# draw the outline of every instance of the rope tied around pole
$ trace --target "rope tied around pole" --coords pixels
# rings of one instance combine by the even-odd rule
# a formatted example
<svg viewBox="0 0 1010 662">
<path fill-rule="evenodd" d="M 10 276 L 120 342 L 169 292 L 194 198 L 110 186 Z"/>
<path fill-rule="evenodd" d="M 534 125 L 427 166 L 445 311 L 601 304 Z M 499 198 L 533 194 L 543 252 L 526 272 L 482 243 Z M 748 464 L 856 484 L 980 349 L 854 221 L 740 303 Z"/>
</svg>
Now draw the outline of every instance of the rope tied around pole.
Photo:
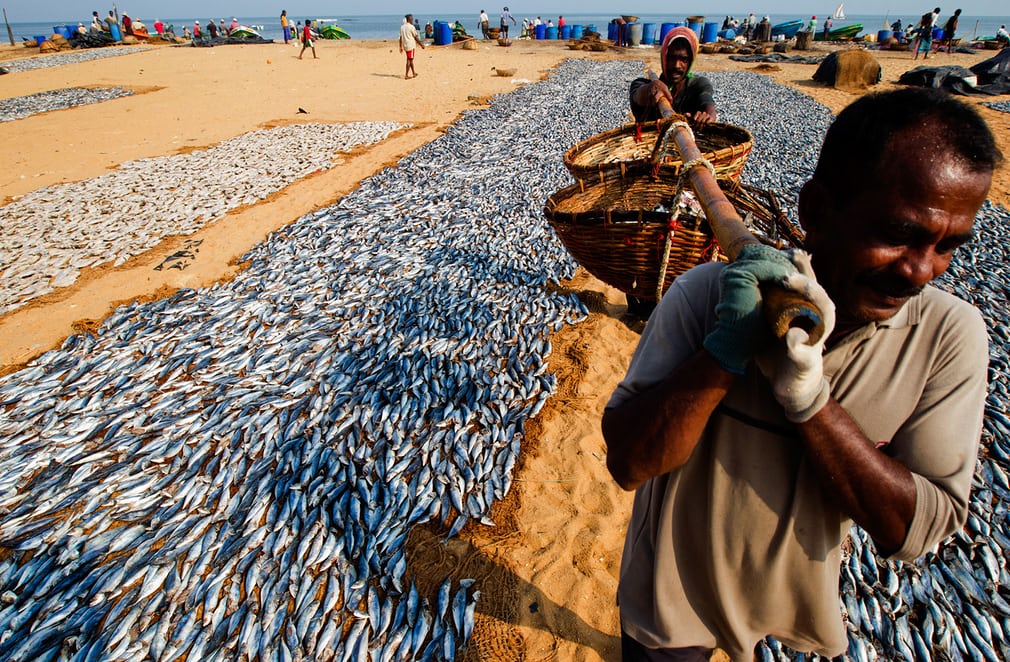
<svg viewBox="0 0 1010 662">
<path fill-rule="evenodd" d="M 670 142 L 679 130 L 684 130 L 693 142 L 694 136 L 693 131 L 686 121 L 677 119 L 667 123 L 660 131 L 651 159 L 653 164 L 652 171 L 652 177 L 658 177 L 660 167 L 667 157 L 672 155 L 679 156 L 679 151 L 676 147 L 675 142 L 672 151 L 670 148 Z"/>
</svg>

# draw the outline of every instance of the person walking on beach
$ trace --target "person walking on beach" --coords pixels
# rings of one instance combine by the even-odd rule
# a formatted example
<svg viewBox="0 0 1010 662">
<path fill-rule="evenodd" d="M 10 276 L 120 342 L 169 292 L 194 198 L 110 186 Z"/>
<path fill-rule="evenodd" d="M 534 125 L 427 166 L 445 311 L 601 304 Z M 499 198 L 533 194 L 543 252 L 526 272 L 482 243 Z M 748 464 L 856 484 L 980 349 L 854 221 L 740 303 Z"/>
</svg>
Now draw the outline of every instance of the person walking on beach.
<svg viewBox="0 0 1010 662">
<path fill-rule="evenodd" d="M 489 17 L 485 10 L 481 8 L 479 19 L 479 23 L 483 38 L 484 40 L 489 39 Z"/>
<path fill-rule="evenodd" d="M 500 16 L 500 37 L 507 40 L 509 28 L 508 21 L 512 21 L 513 24 L 517 25 L 516 19 L 509 14 L 509 8 L 505 6 Z"/>
<path fill-rule="evenodd" d="M 313 59 L 318 59 L 313 43 L 312 36 L 311 23 L 309 19 L 305 19 L 302 31 L 302 47 L 298 59 L 301 59 L 306 49 L 311 49 L 313 54 Z"/>
<path fill-rule="evenodd" d="M 421 49 L 425 49 L 424 44 L 420 37 L 417 30 L 413 24 L 413 18 L 411 14 L 407 14 L 403 23 L 400 28 L 399 43 L 400 52 L 406 54 L 406 60 L 405 79 L 416 78 L 417 74 L 414 65 L 414 58 L 415 48 L 419 45 Z"/>
<path fill-rule="evenodd" d="M 944 26 L 942 40 L 940 46 L 940 50 L 942 50 L 944 44 L 946 44 L 948 53 L 951 53 L 952 45 L 957 28 L 960 14 L 962 10 L 959 8 L 949 17 Z"/>
<path fill-rule="evenodd" d="M 645 327 L 627 373 L 607 404 L 602 419 L 608 469 L 620 487 L 636 491 L 622 556 L 618 590 L 623 660 L 708 660 L 713 647 L 722 648 L 731 660 L 755 660 L 754 647 L 769 633 L 785 646 L 834 658 L 849 644 L 838 601 L 842 543 L 854 522 L 870 535 L 880 556 L 911 563 L 965 524 L 987 395 L 988 341 L 984 320 L 972 305 L 929 283 L 947 270 L 956 248 L 972 239 L 974 220 L 1003 156 L 979 111 L 938 89 L 910 88 L 864 96 L 845 108 L 827 131 L 813 176 L 799 191 L 798 213 L 807 251 L 783 252 L 763 244 L 747 246 L 732 264 L 704 263 L 676 278 Z M 816 341 L 798 327 L 776 340 L 762 315 L 760 286 L 771 284 L 799 293 L 821 311 L 825 333 Z"/>
<path fill-rule="evenodd" d="M 291 31 L 291 27 L 286 13 L 286 10 L 282 10 L 280 16 L 280 20 L 282 28 L 284 41 L 285 45 L 289 43 L 292 37 Z"/>
<path fill-rule="evenodd" d="M 938 16 L 940 12 L 940 8 L 936 7 L 933 11 L 922 15 L 917 28 L 917 34 L 915 42 L 915 54 L 913 59 L 917 59 L 921 51 L 925 60 L 928 56 L 932 48 L 933 30 Z"/>
<path fill-rule="evenodd" d="M 824 41 L 829 41 L 829 33 L 833 25 L 832 16 L 827 16 L 823 24 L 823 37 Z"/>
</svg>

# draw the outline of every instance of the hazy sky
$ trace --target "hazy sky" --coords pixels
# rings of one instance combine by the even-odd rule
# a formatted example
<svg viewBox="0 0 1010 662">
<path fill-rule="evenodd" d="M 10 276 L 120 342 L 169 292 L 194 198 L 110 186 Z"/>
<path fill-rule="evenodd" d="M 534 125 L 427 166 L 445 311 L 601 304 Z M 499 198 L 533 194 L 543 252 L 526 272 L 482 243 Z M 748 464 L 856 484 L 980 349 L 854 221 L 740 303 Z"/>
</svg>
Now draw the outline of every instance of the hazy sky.
<svg viewBox="0 0 1010 662">
<path fill-rule="evenodd" d="M 416 14 L 449 13 L 456 15 L 478 14 L 482 7 L 494 17 L 502 10 L 499 4 L 479 4 L 487 0 L 371 0 L 367 3 L 314 0 L 283 0 L 276 1 L 250 0 L 115 0 L 119 11 L 148 21 L 156 17 L 232 16 L 245 17 L 279 15 L 281 9 L 287 9 L 290 15 L 348 16 L 364 14 L 401 14 L 409 11 Z M 672 2 L 668 0 L 623 0 L 619 2 L 599 0 L 505 0 L 514 15 L 594 14 L 598 13 L 629 14 L 666 14 L 673 17 L 708 13 L 715 16 L 745 14 L 749 12 L 784 15 L 831 13 L 839 0 L 724 0 L 700 2 Z M 114 5 L 108 0 L 92 4 L 75 0 L 0 0 L 11 22 L 59 21 L 84 21 L 94 9 L 104 16 Z M 845 14 L 894 15 L 918 15 L 939 4 L 946 16 L 956 8 L 938 0 L 858 0 L 845 3 Z M 959 5 L 965 16 L 1005 16 L 1010 14 L 1007 0 L 976 0 L 972 3 Z"/>
</svg>

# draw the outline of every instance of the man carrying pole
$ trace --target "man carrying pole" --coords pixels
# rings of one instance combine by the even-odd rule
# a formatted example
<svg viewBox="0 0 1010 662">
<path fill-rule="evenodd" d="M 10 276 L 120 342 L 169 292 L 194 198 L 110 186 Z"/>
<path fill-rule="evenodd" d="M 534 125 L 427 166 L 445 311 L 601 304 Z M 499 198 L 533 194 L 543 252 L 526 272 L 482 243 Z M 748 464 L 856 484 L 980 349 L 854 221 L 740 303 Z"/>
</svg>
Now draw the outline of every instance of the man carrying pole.
<svg viewBox="0 0 1010 662">
<path fill-rule="evenodd" d="M 988 359 L 986 330 L 976 309 L 928 284 L 946 270 L 957 247 L 971 239 L 974 219 L 1002 157 L 979 112 L 938 90 L 911 88 L 863 97 L 841 112 L 827 133 L 815 172 L 799 193 L 799 220 L 806 232 L 805 252 L 783 253 L 766 246 L 725 241 L 719 204 L 702 203 L 718 239 L 734 263 L 705 263 L 675 279 L 645 329 L 626 376 L 613 395 L 602 418 L 609 471 L 623 488 L 637 490 L 624 548 L 618 593 L 624 660 L 705 660 L 716 646 L 735 659 L 750 659 L 757 643 L 769 634 L 796 649 L 835 657 L 848 645 L 837 596 L 842 542 L 853 522 L 864 528 L 883 556 L 912 561 L 964 524 L 981 428 Z M 776 287 L 799 293 L 820 313 L 821 335 L 800 324 L 777 339 L 764 320 L 764 303 Z M 678 146 L 689 147 L 692 140 L 678 127 Z M 691 169 L 692 185 L 706 177 L 705 169 Z"/>
</svg>

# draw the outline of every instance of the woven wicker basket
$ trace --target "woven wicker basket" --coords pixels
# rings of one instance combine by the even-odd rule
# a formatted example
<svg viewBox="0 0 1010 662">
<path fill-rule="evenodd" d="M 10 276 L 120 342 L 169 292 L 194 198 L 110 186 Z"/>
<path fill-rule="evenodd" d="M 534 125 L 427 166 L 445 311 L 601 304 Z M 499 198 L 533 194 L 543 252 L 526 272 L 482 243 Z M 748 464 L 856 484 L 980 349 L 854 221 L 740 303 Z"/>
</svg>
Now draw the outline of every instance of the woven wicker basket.
<svg viewBox="0 0 1010 662">
<path fill-rule="evenodd" d="M 658 160 L 658 175 L 676 180 L 683 162 L 678 153 L 661 153 L 657 151 L 657 143 L 668 123 L 661 120 L 641 124 L 641 138 L 638 139 L 637 124 L 631 123 L 596 135 L 576 145 L 565 152 L 563 159 L 565 165 L 577 182 L 585 186 L 601 183 L 608 179 L 637 178 L 643 174 L 652 172 Z M 753 145 L 753 138 L 747 130 L 730 124 L 712 123 L 694 131 L 695 141 L 703 157 L 711 162 L 718 177 L 735 180 L 739 178 Z"/>
<path fill-rule="evenodd" d="M 664 293 L 675 277 L 702 262 L 724 259 L 704 216 L 682 213 L 673 224 L 667 211 L 651 211 L 671 207 L 677 185 L 648 177 L 641 177 L 621 187 L 601 185 L 586 187 L 576 184 L 558 191 L 548 199 L 544 211 L 549 223 L 574 259 L 600 280 L 628 294 L 647 300 L 658 300 L 657 287 L 662 273 Z M 786 217 L 771 193 L 727 179 L 719 179 L 721 188 L 743 219 L 749 217 L 752 232 L 763 242 L 780 247 L 802 247 L 802 233 Z M 665 267 L 662 262 L 670 229 L 674 230 Z"/>
</svg>

